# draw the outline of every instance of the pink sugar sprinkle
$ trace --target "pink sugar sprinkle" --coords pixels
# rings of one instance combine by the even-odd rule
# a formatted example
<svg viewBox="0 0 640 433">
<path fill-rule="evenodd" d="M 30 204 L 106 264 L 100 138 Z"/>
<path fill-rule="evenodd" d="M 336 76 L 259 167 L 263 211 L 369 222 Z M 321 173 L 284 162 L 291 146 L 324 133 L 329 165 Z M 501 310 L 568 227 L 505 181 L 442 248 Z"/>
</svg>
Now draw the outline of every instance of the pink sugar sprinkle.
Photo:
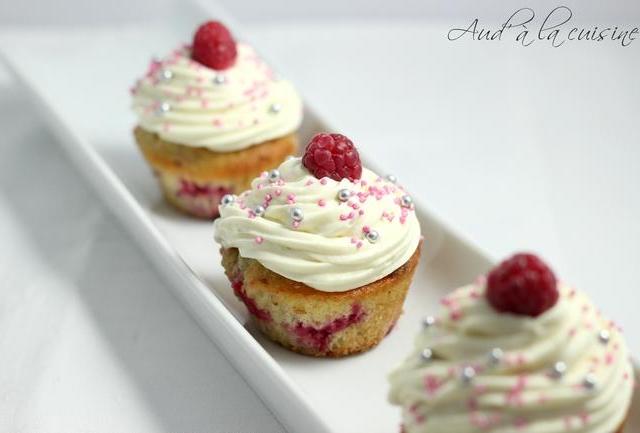
<svg viewBox="0 0 640 433">
<path fill-rule="evenodd" d="M 363 226 L 362 229 L 363 233 L 369 233 L 370 229 L 371 228 L 367 225 Z"/>
<path fill-rule="evenodd" d="M 462 313 L 459 309 L 455 309 L 450 312 L 450 319 L 454 321 L 457 321 L 461 319 L 462 317 Z"/>
<path fill-rule="evenodd" d="M 317 206 L 324 207 L 326 205 L 326 201 L 323 199 L 319 199 L 317 204 L 319 205 Z"/>
<path fill-rule="evenodd" d="M 352 238 L 350 240 L 352 244 L 356 244 L 358 241 L 358 239 L 354 237 L 350 237 Z"/>
<path fill-rule="evenodd" d="M 272 201 L 273 198 L 271 194 L 269 193 L 268 192 L 265 196 L 265 201 L 269 202 Z"/>
<path fill-rule="evenodd" d="M 264 184 L 258 184 L 256 188 L 259 190 L 263 189 L 264 188 Z"/>
<path fill-rule="evenodd" d="M 512 406 L 520 406 L 523 404 L 522 395 L 526 387 L 527 381 L 526 376 L 519 376 L 516 384 L 507 392 L 506 397 L 506 404 Z"/>
<path fill-rule="evenodd" d="M 360 209 L 358 213 L 359 213 L 360 216 L 364 215 L 365 211 L 364 213 L 364 210 Z"/>
<path fill-rule="evenodd" d="M 255 238 L 255 242 L 258 244 L 262 244 L 264 240 L 262 236 L 256 236 Z"/>
<path fill-rule="evenodd" d="M 282 190 L 278 189 L 277 189 L 274 191 L 275 195 L 279 197 L 282 193 Z"/>
<path fill-rule="evenodd" d="M 362 247 L 363 245 L 362 241 L 358 241 L 356 245 L 356 249 L 357 247 L 358 249 Z"/>
<path fill-rule="evenodd" d="M 287 195 L 287 202 L 288 204 L 292 204 L 296 203 L 296 198 L 295 194 L 291 193 Z"/>
<path fill-rule="evenodd" d="M 426 391 L 428 395 L 434 395 L 439 389 L 442 385 L 441 379 L 436 376 L 429 374 L 427 374 L 424 379 L 423 384 Z"/>
<path fill-rule="evenodd" d="M 348 213 L 350 214 L 341 214 L 339 217 L 339 218 L 341 221 L 345 221 L 351 219 L 353 219 L 355 216 L 354 212 L 352 211 Z"/>
<path fill-rule="evenodd" d="M 305 186 L 309 186 L 313 184 L 314 183 L 313 180 L 309 179 L 305 184 Z"/>
<path fill-rule="evenodd" d="M 292 224 L 293 227 L 297 229 L 300 225 L 300 222 L 298 221 L 294 221 Z"/>
<path fill-rule="evenodd" d="M 320 181 L 320 182 L 322 185 L 326 185 L 327 184 L 327 180 L 326 178 L 322 178 Z"/>
<path fill-rule="evenodd" d="M 448 307 L 453 305 L 454 303 L 452 299 L 448 297 L 443 297 L 440 302 L 441 304 L 442 305 Z"/>
</svg>

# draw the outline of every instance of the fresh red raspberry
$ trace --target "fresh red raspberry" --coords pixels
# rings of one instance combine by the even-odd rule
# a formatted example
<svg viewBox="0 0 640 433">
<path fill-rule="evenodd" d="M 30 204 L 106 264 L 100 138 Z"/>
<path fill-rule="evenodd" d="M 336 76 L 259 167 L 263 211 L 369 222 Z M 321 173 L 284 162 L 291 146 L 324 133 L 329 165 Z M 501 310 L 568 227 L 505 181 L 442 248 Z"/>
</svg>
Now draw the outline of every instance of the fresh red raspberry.
<svg viewBox="0 0 640 433">
<path fill-rule="evenodd" d="M 487 297 L 490 304 L 500 312 L 505 312 L 536 317 L 548 310 L 556 303 L 559 296 L 556 283 L 556 279 L 550 268 L 539 258 L 532 254 L 519 253 L 504 261 L 489 272 L 487 284 Z"/>
<path fill-rule="evenodd" d="M 314 136 L 307 146 L 302 160 L 303 164 L 316 178 L 320 179 L 326 177 L 339 181 L 345 178 L 353 182 L 361 177 L 362 172 L 362 168 L 358 152 L 350 139 L 343 135 L 339 134 L 320 133 Z"/>
<path fill-rule="evenodd" d="M 232 66 L 235 62 L 237 56 L 236 43 L 228 29 L 221 23 L 217 21 L 208 21 L 200 26 L 194 35 L 192 47 L 192 59 L 210 68 L 217 70 L 223 70 Z"/>
</svg>

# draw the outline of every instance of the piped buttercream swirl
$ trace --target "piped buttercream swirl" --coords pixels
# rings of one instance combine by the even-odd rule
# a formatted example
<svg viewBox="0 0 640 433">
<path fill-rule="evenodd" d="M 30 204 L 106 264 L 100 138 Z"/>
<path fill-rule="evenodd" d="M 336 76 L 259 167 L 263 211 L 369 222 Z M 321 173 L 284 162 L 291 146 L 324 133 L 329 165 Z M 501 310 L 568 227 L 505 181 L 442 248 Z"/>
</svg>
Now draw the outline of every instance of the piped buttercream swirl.
<svg viewBox="0 0 640 433">
<path fill-rule="evenodd" d="M 249 45 L 237 43 L 238 56 L 235 64 L 226 70 L 218 71 L 206 67 L 190 58 L 190 49 L 187 45 L 178 49 L 162 60 L 152 60 L 146 75 L 138 81 L 132 89 L 133 107 L 139 119 L 139 124 L 143 129 L 157 133 L 163 140 L 194 147 L 205 147 L 218 152 L 228 152 L 243 149 L 256 144 L 287 135 L 297 130 L 302 120 L 302 102 L 296 91 L 288 81 L 276 79 L 270 68 Z"/>
<path fill-rule="evenodd" d="M 486 300 L 484 282 L 481 278 L 477 283 L 459 289 L 444 299 L 442 309 L 433 326 L 426 326 L 417 337 L 414 350 L 405 363 L 390 375 L 390 402 L 402 406 L 404 430 L 409 433 L 515 432 L 558 433 L 569 431 L 579 433 L 614 433 L 624 421 L 632 398 L 634 376 L 626 345 L 618 328 L 611 322 L 606 320 L 583 293 L 564 286 L 559 287 L 560 297 L 556 305 L 537 318 L 497 313 Z"/>
<path fill-rule="evenodd" d="M 317 179 L 303 166 L 300 158 L 290 158 L 278 168 L 278 175 L 271 179 L 267 172 L 253 181 L 251 189 L 238 196 L 234 202 L 220 207 L 220 218 L 215 221 L 215 238 L 225 248 L 238 248 L 241 256 L 257 260 L 265 267 L 289 279 L 300 282 L 318 290 L 332 292 L 345 291 L 365 285 L 388 275 L 408 261 L 420 243 L 420 227 L 412 206 L 403 206 L 402 197 L 406 195 L 402 187 L 363 168 L 361 179 L 353 182 L 346 179 L 336 181 L 329 178 Z"/>
</svg>

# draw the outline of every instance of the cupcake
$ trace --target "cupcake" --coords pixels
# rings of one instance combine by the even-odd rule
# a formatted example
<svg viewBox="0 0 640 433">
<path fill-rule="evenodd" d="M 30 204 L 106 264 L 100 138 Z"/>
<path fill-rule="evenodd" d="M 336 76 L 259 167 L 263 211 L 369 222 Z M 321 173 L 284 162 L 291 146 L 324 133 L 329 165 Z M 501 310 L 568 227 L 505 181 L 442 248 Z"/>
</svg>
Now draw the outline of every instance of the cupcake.
<svg viewBox="0 0 640 433">
<path fill-rule="evenodd" d="M 221 244 L 222 262 L 235 294 L 245 305 L 260 330 L 272 340 L 296 352 L 316 356 L 341 356 L 364 351 L 376 345 L 390 330 L 401 313 L 404 300 L 419 259 L 421 235 L 412 200 L 391 176 L 383 178 L 361 166 L 358 152 L 347 137 L 337 134 L 318 134 L 310 141 L 303 158 L 290 158 L 276 169 L 264 173 L 252 182 L 251 189 L 237 196 L 226 196 L 220 206 L 220 217 L 214 224 L 216 241 Z"/>
<path fill-rule="evenodd" d="M 302 106 L 300 98 L 291 83 L 277 78 L 250 45 L 235 42 L 228 30 L 218 22 L 207 22 L 196 31 L 192 45 L 181 46 L 161 60 L 152 60 L 144 77 L 137 81 L 132 90 L 133 108 L 139 120 L 134 132 L 135 138 L 145 158 L 152 168 L 167 200 L 177 208 L 197 217 L 213 218 L 218 216 L 218 204 L 223 195 L 241 192 L 249 188 L 251 180 L 265 170 L 275 167 L 297 150 L 296 132 L 302 120 Z"/>
<path fill-rule="evenodd" d="M 611 321 L 605 319 L 584 293 L 556 281 L 553 272 L 538 258 L 530 254 L 518 254 L 505 261 L 471 285 L 458 289 L 444 299 L 438 317 L 426 317 L 412 354 L 391 376 L 390 402 L 402 407 L 403 429 L 406 433 L 516 432 L 557 433 L 561 432 L 606 433 L 622 432 L 634 389 L 633 368 L 620 329 Z"/>
</svg>

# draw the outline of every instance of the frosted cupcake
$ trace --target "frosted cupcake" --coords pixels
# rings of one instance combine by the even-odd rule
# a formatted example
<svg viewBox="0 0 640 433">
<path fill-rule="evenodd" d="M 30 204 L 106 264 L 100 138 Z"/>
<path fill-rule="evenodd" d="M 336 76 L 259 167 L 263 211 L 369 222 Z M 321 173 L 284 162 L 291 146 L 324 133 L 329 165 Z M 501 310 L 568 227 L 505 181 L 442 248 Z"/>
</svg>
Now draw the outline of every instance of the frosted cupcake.
<svg viewBox="0 0 640 433">
<path fill-rule="evenodd" d="M 596 433 L 622 432 L 634 389 L 633 369 L 623 337 L 614 323 L 602 317 L 599 311 L 583 293 L 557 282 L 551 270 L 538 258 L 529 254 L 518 254 L 493 269 L 488 276 L 455 291 L 444 299 L 439 316 L 426 318 L 412 354 L 397 371 L 391 374 L 390 402 L 402 406 L 403 430 L 408 433 L 520 432 L 553 433 L 567 432 Z"/>
<path fill-rule="evenodd" d="M 138 145 L 157 177 L 167 200 L 179 209 L 198 217 L 211 218 L 218 216 L 217 206 L 222 196 L 243 191 L 249 188 L 251 180 L 263 171 L 276 166 L 297 150 L 296 132 L 302 120 L 302 107 L 300 98 L 289 82 L 276 79 L 272 71 L 249 45 L 236 42 L 226 28 L 218 22 L 207 22 L 198 29 L 191 46 L 182 46 L 161 60 L 152 60 L 146 75 L 137 82 L 132 90 L 134 110 L 138 116 L 139 121 L 134 133 Z"/>
<path fill-rule="evenodd" d="M 294 351 L 315 356 L 341 356 L 366 350 L 377 344 L 389 332 L 399 315 L 420 255 L 420 228 L 411 199 L 398 184 L 361 167 L 358 153 L 349 139 L 339 134 L 318 134 L 307 147 L 303 158 L 292 158 L 252 182 L 251 189 L 237 196 L 225 196 L 220 207 L 221 216 L 215 223 L 215 237 L 222 247 L 223 265 L 236 294 L 244 303 L 262 332 L 273 340 Z"/>
</svg>

